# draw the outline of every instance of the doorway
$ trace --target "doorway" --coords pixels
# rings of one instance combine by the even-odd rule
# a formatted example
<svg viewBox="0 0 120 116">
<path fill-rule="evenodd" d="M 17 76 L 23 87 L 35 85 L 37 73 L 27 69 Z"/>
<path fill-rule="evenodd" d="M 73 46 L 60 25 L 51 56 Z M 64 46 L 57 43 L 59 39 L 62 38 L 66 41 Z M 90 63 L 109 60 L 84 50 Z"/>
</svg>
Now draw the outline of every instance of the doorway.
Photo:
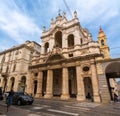
<svg viewBox="0 0 120 116">
<path fill-rule="evenodd" d="M 86 99 L 89 99 L 87 100 L 92 99 L 93 96 L 93 92 L 91 78 L 89 77 L 85 77 L 84 80 L 85 94 Z"/>
</svg>

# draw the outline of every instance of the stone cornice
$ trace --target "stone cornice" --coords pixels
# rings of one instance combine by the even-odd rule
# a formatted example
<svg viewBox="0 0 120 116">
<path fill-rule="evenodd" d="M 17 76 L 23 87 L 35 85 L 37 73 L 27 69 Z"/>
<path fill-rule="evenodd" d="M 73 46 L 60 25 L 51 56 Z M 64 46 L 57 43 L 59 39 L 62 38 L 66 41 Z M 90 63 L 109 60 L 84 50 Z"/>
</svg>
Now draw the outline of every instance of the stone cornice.
<svg viewBox="0 0 120 116">
<path fill-rule="evenodd" d="M 67 63 L 67 64 L 71 63 L 75 63 L 74 65 L 76 66 L 76 63 L 75 62 L 78 61 L 88 60 L 92 59 L 96 57 L 100 57 L 102 55 L 100 54 L 91 54 L 93 55 L 80 56 L 68 59 L 64 59 L 55 61 L 53 61 L 46 63 L 42 64 L 38 64 L 30 66 L 29 67 L 30 70 L 38 68 L 42 67 L 40 68 L 45 67 L 46 67 L 46 71 L 47 70 L 47 66 L 49 66 L 50 64 L 50 66 L 59 64 L 62 65 L 63 63 Z M 61 67 L 62 67 L 62 66 L 61 65 Z"/>
<path fill-rule="evenodd" d="M 10 52 L 16 50 L 26 47 L 25 48 L 32 50 L 34 49 L 30 47 L 25 44 L 21 44 L 21 45 L 16 46 L 9 49 L 5 50 L 1 52 L 0 51 L 0 55 Z"/>
<path fill-rule="evenodd" d="M 109 59 L 97 60 L 96 62 L 98 63 L 102 63 L 114 61 L 120 61 L 120 58 L 112 58 L 114 59 L 109 58 Z"/>
</svg>

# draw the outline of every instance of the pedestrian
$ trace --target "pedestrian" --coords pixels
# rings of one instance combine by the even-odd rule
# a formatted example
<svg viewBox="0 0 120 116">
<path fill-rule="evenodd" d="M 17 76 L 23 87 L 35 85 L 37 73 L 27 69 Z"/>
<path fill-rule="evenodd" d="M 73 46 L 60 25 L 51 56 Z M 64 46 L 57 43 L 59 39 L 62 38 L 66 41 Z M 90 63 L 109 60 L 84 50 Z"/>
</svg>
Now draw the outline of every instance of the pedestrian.
<svg viewBox="0 0 120 116">
<path fill-rule="evenodd" d="M 7 113 L 9 108 L 12 104 L 12 99 L 13 101 L 14 92 L 12 88 L 8 95 L 6 99 L 7 109 Z"/>
<path fill-rule="evenodd" d="M 118 102 L 118 96 L 115 92 L 114 95 L 114 102 Z"/>
<path fill-rule="evenodd" d="M 3 96 L 2 87 L 0 87 L 0 100 L 3 100 Z"/>
</svg>

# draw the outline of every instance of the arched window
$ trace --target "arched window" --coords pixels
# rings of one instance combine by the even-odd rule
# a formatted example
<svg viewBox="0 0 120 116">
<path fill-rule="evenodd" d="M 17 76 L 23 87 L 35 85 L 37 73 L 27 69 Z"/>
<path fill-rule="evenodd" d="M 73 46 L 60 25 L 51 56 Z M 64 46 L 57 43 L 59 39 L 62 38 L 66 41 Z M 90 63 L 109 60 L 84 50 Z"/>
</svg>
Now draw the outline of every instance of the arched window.
<svg viewBox="0 0 120 116">
<path fill-rule="evenodd" d="M 63 32 L 60 31 L 56 32 L 55 37 L 55 46 L 61 48 L 62 48 L 62 33 Z"/>
<path fill-rule="evenodd" d="M 13 73 L 16 69 L 16 64 L 14 64 L 13 69 Z"/>
<path fill-rule="evenodd" d="M 101 45 L 104 46 L 104 40 L 101 40 Z"/>
<path fill-rule="evenodd" d="M 49 42 L 45 43 L 45 53 L 48 53 L 49 51 L 49 43 L 47 43 Z"/>
<path fill-rule="evenodd" d="M 68 37 L 68 47 L 70 47 L 74 46 L 74 35 L 72 34 L 71 33 Z"/>
</svg>

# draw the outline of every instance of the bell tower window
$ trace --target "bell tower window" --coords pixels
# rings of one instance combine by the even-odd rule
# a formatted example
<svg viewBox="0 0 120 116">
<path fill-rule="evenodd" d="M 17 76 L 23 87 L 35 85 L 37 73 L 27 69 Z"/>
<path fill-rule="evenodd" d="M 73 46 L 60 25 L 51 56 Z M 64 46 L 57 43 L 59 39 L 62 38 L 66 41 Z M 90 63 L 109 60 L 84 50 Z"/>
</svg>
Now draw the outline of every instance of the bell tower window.
<svg viewBox="0 0 120 116">
<path fill-rule="evenodd" d="M 104 40 L 101 40 L 101 45 L 104 46 L 105 44 L 104 45 Z"/>
</svg>

